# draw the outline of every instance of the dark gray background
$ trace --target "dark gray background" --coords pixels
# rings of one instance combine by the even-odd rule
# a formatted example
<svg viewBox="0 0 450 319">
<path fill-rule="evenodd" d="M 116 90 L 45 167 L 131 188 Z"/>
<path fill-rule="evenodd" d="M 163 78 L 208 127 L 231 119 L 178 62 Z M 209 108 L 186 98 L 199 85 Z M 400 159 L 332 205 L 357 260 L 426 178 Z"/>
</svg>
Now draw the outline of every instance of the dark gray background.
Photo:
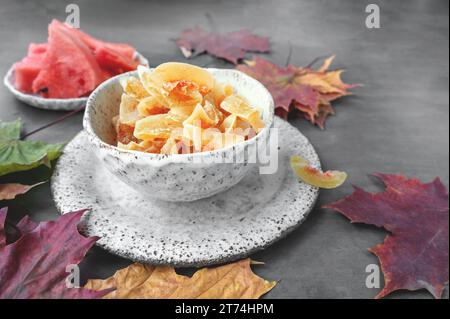
<svg viewBox="0 0 450 319">
<path fill-rule="evenodd" d="M 292 45 L 292 64 L 305 65 L 317 57 L 336 53 L 335 67 L 348 69 L 343 78 L 350 83 L 363 83 L 364 87 L 353 90 L 357 94 L 334 103 L 337 115 L 329 119 L 326 130 L 322 131 L 297 117 L 290 121 L 309 138 L 318 151 L 325 168 L 346 170 L 349 174 L 349 182 L 337 190 L 322 192 L 317 206 L 305 223 L 291 235 L 252 257 L 267 264 L 256 268 L 256 272 L 267 279 L 280 280 L 278 286 L 266 296 L 272 298 L 372 298 L 379 290 L 365 288 L 365 265 L 379 262 L 366 249 L 382 241 L 386 233 L 374 227 L 350 224 L 344 217 L 319 207 L 351 193 L 351 183 L 372 190 L 381 190 L 380 184 L 366 175 L 373 172 L 402 173 L 428 181 L 439 175 L 448 188 L 449 178 L 449 25 L 447 0 L 427 1 L 299 1 L 193 1 L 36 1 L 0 0 L 0 73 L 5 74 L 10 65 L 24 56 L 29 42 L 46 41 L 47 25 L 53 17 L 65 21 L 65 5 L 76 2 L 81 8 L 81 28 L 91 34 L 105 40 L 130 43 L 148 58 L 153 66 L 165 61 L 184 60 L 173 40 L 183 29 L 197 25 L 219 32 L 233 31 L 245 27 L 261 35 L 270 36 L 272 51 L 267 57 L 276 63 L 284 64 Z M 9 219 L 15 221 L 29 213 L 35 221 L 57 217 L 47 183 L 12 202 L 0 204 L 11 206 Z M 23 118 L 26 133 L 58 117 L 63 113 L 38 110 L 19 102 L 3 87 L 0 91 L 0 118 L 5 121 Z M 130 262 L 94 248 L 82 265 L 83 278 L 106 277 Z M 80 114 L 32 137 L 50 142 L 69 141 L 82 127 Z M 366 29 L 365 24 L 365 6 L 372 2 L 379 4 L 381 9 L 381 29 Z M 44 167 L 33 171 L 2 177 L 1 181 L 17 181 L 29 183 L 51 176 Z M 226 63 L 202 56 L 190 61 L 201 66 L 207 63 L 219 67 L 231 67 Z M 429 298 L 427 291 L 394 293 L 392 297 L 413 298 Z"/>
</svg>

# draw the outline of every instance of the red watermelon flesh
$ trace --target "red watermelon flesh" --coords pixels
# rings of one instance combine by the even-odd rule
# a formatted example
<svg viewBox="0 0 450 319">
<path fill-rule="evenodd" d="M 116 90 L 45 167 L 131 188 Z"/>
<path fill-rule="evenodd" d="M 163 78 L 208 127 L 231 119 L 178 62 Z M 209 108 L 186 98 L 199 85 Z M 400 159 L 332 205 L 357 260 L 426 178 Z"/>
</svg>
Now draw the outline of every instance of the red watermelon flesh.
<svg viewBox="0 0 450 319">
<path fill-rule="evenodd" d="M 71 36 L 59 29 L 53 21 L 49 26 L 49 30 L 48 49 L 44 60 L 42 69 L 33 83 L 32 88 L 34 93 L 38 93 L 45 97 L 52 98 L 70 98 L 84 96 L 94 90 L 104 79 L 104 74 L 98 65 L 94 57 L 87 46 L 76 38 Z"/>
<path fill-rule="evenodd" d="M 82 41 L 93 51 L 97 61 L 101 67 L 113 75 L 115 75 L 136 69 L 138 64 L 134 58 L 135 49 L 127 44 L 113 43 L 99 40 L 65 23 L 54 20 L 53 23 L 63 30 L 78 38 Z"/>
<path fill-rule="evenodd" d="M 28 50 L 28 56 L 14 64 L 15 87 L 26 93 L 36 93 L 49 98 L 71 98 L 85 96 L 95 89 L 101 82 L 117 74 L 136 69 L 138 64 L 134 59 L 135 49 L 127 44 L 103 42 L 83 32 L 57 20 L 53 20 L 49 26 L 49 36 L 48 43 L 38 44 L 30 43 Z"/>
<path fill-rule="evenodd" d="M 38 75 L 41 69 L 47 48 L 47 44 L 38 44 L 30 43 L 28 50 L 28 55 L 19 62 L 15 63 L 13 67 L 14 69 L 14 84 L 17 89 L 23 92 L 28 93 L 32 93 L 32 84 Z"/>
<path fill-rule="evenodd" d="M 126 44 L 120 43 L 113 43 L 99 40 L 89 35 L 78 29 L 74 28 L 66 23 L 62 23 L 56 20 L 59 24 L 60 27 L 64 28 L 80 39 L 93 51 L 97 51 L 100 47 L 105 48 L 105 47 L 112 51 L 116 51 L 119 54 L 128 59 L 134 60 L 134 56 L 135 50 L 133 47 Z"/>
<path fill-rule="evenodd" d="M 102 68 L 106 70 L 115 75 L 134 70 L 136 69 L 139 63 L 134 60 L 129 59 L 125 57 L 116 51 L 112 50 L 105 46 L 98 46 L 95 52 L 95 56 L 97 61 Z"/>
<path fill-rule="evenodd" d="M 127 58 L 130 59 L 134 60 L 135 56 L 134 55 L 136 50 L 132 47 L 126 44 L 116 43 L 112 43 L 106 42 L 108 43 L 105 43 L 108 48 L 116 51 Z"/>
<path fill-rule="evenodd" d="M 34 43 L 30 43 L 28 49 L 28 55 L 41 54 L 45 53 L 47 49 L 48 46 L 47 43 L 40 43 L 38 44 Z"/>
</svg>

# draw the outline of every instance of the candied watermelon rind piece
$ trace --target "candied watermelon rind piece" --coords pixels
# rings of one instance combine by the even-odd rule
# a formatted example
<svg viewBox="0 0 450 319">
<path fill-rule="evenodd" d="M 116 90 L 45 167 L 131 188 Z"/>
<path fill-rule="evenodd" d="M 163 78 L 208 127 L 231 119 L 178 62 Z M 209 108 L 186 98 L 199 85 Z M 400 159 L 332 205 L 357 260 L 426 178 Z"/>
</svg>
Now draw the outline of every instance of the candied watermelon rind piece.
<svg viewBox="0 0 450 319">
<path fill-rule="evenodd" d="M 297 155 L 293 155 L 295 156 L 291 156 L 290 161 L 291 167 L 299 179 L 307 184 L 317 187 L 325 189 L 332 189 L 336 188 L 340 186 L 345 182 L 347 178 L 347 173 L 340 171 L 329 171 L 323 172 L 317 168 L 311 166 L 309 162 L 305 159 Z"/>
</svg>

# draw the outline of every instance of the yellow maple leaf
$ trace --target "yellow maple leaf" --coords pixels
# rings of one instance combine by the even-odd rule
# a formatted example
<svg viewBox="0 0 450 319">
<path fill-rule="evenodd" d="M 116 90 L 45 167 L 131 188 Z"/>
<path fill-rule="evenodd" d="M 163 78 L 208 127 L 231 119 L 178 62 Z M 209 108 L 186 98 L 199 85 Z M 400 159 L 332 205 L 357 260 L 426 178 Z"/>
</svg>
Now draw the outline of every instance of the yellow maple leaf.
<svg viewBox="0 0 450 319">
<path fill-rule="evenodd" d="M 173 267 L 147 265 L 136 263 L 118 271 L 111 277 L 104 280 L 97 279 L 88 281 L 84 288 L 98 291 L 109 288 L 117 289 L 104 297 L 108 299 L 239 299 L 256 299 L 268 292 L 276 285 L 275 281 L 270 282 L 254 274 L 250 267 L 252 262 L 249 258 L 237 262 L 213 268 L 204 268 L 199 270 L 191 277 L 177 274 Z"/>
</svg>

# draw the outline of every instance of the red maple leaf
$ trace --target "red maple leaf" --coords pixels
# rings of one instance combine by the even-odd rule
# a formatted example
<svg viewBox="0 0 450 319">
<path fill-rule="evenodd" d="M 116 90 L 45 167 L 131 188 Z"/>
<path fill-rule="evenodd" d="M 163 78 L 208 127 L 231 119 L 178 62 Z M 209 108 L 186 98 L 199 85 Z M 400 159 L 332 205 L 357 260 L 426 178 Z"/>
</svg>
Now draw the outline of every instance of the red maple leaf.
<svg viewBox="0 0 450 319">
<path fill-rule="evenodd" d="M 340 97 L 350 94 L 349 89 L 358 85 L 345 84 L 341 79 L 342 70 L 327 71 L 335 56 L 326 59 L 320 68 L 316 70 L 289 65 L 285 67 L 281 67 L 267 60 L 260 57 L 256 57 L 251 61 L 246 61 L 246 65 L 238 65 L 237 69 L 242 71 L 253 77 L 263 83 L 273 96 L 275 103 L 277 116 L 278 115 L 286 119 L 289 112 L 295 109 L 299 110 L 307 120 L 323 129 L 327 116 L 335 113 L 330 102 Z"/>
<path fill-rule="evenodd" d="M 67 276 L 66 267 L 70 265 L 77 265 L 84 257 L 87 252 L 99 238 L 93 237 L 84 237 L 77 231 L 77 225 L 85 211 L 72 212 L 64 215 L 53 221 L 37 223 L 26 217 L 21 220 L 16 227 L 20 234 L 19 238 L 14 243 L 6 244 L 6 235 L 4 229 L 4 224 L 6 217 L 7 209 L 3 207 L 0 211 L 0 299 L 55 298 L 100 298 L 111 291 L 94 291 L 82 288 L 67 288 L 65 280 Z"/>
<path fill-rule="evenodd" d="M 339 201 L 325 206 L 341 213 L 353 222 L 369 224 L 384 228 L 390 233 L 382 243 L 368 250 L 379 258 L 385 279 L 385 285 L 383 289 L 375 298 L 381 298 L 398 289 L 416 290 L 425 288 L 436 298 L 440 298 L 443 290 L 449 279 L 449 199 L 448 194 L 440 179 L 436 178 L 433 182 L 424 184 L 419 179 L 409 179 L 401 175 L 382 174 L 376 173 L 375 175 L 383 181 L 386 186 L 385 192 L 375 193 L 370 193 L 356 187 L 353 194 Z"/>
<path fill-rule="evenodd" d="M 6 244 L 6 237 L 4 228 L 5 226 L 6 214 L 7 210 L 6 208 L 2 208 L 1 210 L 0 208 L 0 249 L 2 249 Z"/>
<path fill-rule="evenodd" d="M 177 45 L 179 46 L 184 56 L 188 58 L 205 52 L 209 54 L 226 60 L 236 64 L 240 60 L 244 58 L 247 52 L 269 52 L 269 42 L 268 38 L 258 36 L 251 33 L 246 29 L 225 34 L 222 34 L 207 32 L 197 26 L 195 29 L 188 29 L 183 31 L 180 38 L 176 40 Z"/>
</svg>

